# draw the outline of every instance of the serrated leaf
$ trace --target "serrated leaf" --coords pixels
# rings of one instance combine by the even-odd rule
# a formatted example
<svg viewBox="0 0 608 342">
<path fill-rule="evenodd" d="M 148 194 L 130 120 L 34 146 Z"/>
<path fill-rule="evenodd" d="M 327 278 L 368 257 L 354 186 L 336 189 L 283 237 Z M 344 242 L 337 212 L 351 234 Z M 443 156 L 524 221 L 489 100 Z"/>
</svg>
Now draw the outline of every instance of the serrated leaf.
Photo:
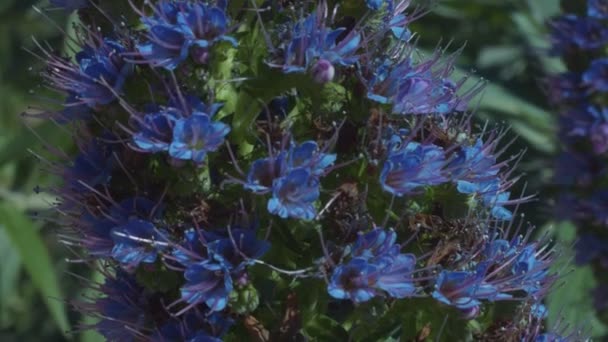
<svg viewBox="0 0 608 342">
<path fill-rule="evenodd" d="M 52 318 L 66 337 L 68 337 L 69 324 L 67 318 L 66 307 L 59 287 L 58 280 L 47 249 L 37 232 L 33 223 L 23 213 L 6 203 L 0 203 L 0 223 L 4 228 L 13 246 L 18 251 L 24 267 L 37 289 L 40 293 L 47 307 Z"/>
</svg>

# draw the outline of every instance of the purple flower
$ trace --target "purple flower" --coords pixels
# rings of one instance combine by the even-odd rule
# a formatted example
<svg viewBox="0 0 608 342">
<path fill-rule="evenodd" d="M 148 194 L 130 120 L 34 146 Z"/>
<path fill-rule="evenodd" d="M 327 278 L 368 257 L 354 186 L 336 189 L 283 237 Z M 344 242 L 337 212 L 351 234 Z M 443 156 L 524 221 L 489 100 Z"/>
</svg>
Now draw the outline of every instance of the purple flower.
<svg viewBox="0 0 608 342">
<path fill-rule="evenodd" d="M 548 98 L 554 104 L 559 104 L 565 101 L 577 101 L 583 99 L 586 95 L 586 90 L 582 82 L 580 73 L 572 72 L 566 72 L 549 77 L 546 81 Z"/>
<path fill-rule="evenodd" d="M 195 113 L 189 117 L 178 119 L 175 123 L 173 130 L 173 139 L 169 147 L 169 153 L 171 157 L 183 160 L 192 160 L 197 164 L 202 164 L 208 152 L 216 151 L 224 142 L 224 138 L 230 131 L 230 127 L 222 122 L 213 122 L 207 114 L 201 113 Z"/>
<path fill-rule="evenodd" d="M 446 183 L 447 179 L 442 172 L 446 161 L 443 149 L 437 146 L 429 144 L 421 144 L 414 142 L 408 142 L 407 145 L 391 150 L 382 170 L 380 179 L 383 189 L 394 195 L 399 196 L 410 194 L 422 187 Z"/>
<path fill-rule="evenodd" d="M 281 60 L 268 63 L 273 67 L 281 68 L 284 73 L 305 73 L 309 68 L 316 81 L 322 83 L 333 80 L 335 66 L 350 66 L 358 61 L 358 56 L 354 54 L 358 50 L 361 39 L 360 35 L 353 30 L 349 31 L 345 28 L 340 28 L 332 30 L 326 27 L 327 7 L 326 2 L 321 2 L 316 11 L 294 25 L 291 34 L 290 41 L 283 43 L 282 47 L 284 54 Z"/>
<path fill-rule="evenodd" d="M 369 263 L 365 260 L 360 258 L 354 258 L 346 264 L 338 266 L 334 271 L 331 277 L 328 287 L 328 292 L 333 298 L 342 299 L 349 299 L 356 303 L 365 302 L 376 296 L 377 291 L 374 287 L 377 280 L 377 275 L 378 267 Z"/>
<path fill-rule="evenodd" d="M 119 341 L 135 340 L 142 329 L 146 328 L 150 306 L 145 289 L 137 284 L 135 277 L 123 271 L 118 270 L 115 275 L 110 275 L 106 276 L 103 285 L 100 286 L 99 291 L 102 295 L 93 302 L 85 304 L 87 310 L 92 311 L 91 314 L 99 316 L 101 321 L 95 324 L 95 329 L 108 340 Z"/>
<path fill-rule="evenodd" d="M 521 277 L 516 281 L 518 286 L 529 294 L 535 294 L 539 292 L 543 289 L 546 282 L 545 280 L 549 278 L 548 269 L 551 265 L 552 259 L 546 260 L 539 259 L 536 255 L 540 253 L 537 249 L 536 244 L 530 244 L 522 249 L 513 264 L 512 269 L 513 274 Z"/>
<path fill-rule="evenodd" d="M 578 17 L 575 15 L 563 15 L 550 22 L 550 26 L 552 30 L 551 35 L 551 41 L 554 54 L 562 54 L 573 49 L 593 50 L 603 47 L 608 41 L 608 31 L 603 22 L 594 18 L 584 17 Z"/>
<path fill-rule="evenodd" d="M 264 240 L 257 240 L 255 230 L 231 229 L 228 237 L 215 240 L 207 244 L 209 259 L 214 261 L 224 266 L 229 269 L 237 272 L 241 270 L 246 266 L 252 264 L 252 260 L 258 259 L 268 251 L 270 247 L 270 243 Z"/>
<path fill-rule="evenodd" d="M 442 271 L 437 278 L 434 291 L 431 296 L 444 304 L 450 305 L 462 310 L 466 310 L 480 305 L 482 299 L 488 299 L 496 297 L 498 293 L 497 289 L 493 286 L 484 282 L 483 274 L 478 272 L 458 271 Z"/>
<path fill-rule="evenodd" d="M 244 187 L 249 190 L 258 193 L 264 193 L 270 190 L 272 187 L 274 180 L 280 178 L 287 170 L 285 162 L 286 156 L 286 152 L 282 152 L 275 156 L 254 161 L 247 176 L 247 179 Z"/>
<path fill-rule="evenodd" d="M 374 10 L 379 10 L 384 3 L 389 2 L 386 0 L 365 0 L 366 5 L 369 9 Z"/>
<path fill-rule="evenodd" d="M 604 0 L 587 0 L 587 15 L 590 17 L 601 19 L 608 19 L 608 1 Z"/>
<path fill-rule="evenodd" d="M 456 182 L 458 191 L 467 194 L 473 193 L 479 191 L 479 182 L 495 179 L 500 169 L 501 165 L 496 163 L 496 159 L 492 154 L 492 144 L 485 145 L 481 139 L 477 139 L 475 145 L 471 146 L 464 146 L 455 152 L 456 157 L 447 165 L 450 170 L 450 178 Z"/>
<path fill-rule="evenodd" d="M 345 250 L 351 258 L 349 262 L 338 266 L 332 274 L 328 288 L 329 295 L 338 299 L 349 299 L 357 303 L 366 301 L 377 295 L 385 293 L 389 296 L 395 298 L 404 298 L 414 296 L 417 289 L 412 275 L 416 265 L 416 257 L 411 254 L 400 254 L 400 245 L 396 244 L 396 233 L 392 230 L 386 230 L 379 227 L 365 234 L 360 234 L 356 242 Z"/>
<path fill-rule="evenodd" d="M 155 263 L 158 253 L 167 245 L 163 241 L 164 239 L 159 230 L 151 223 L 147 221 L 138 219 L 134 219 L 121 226 L 116 227 L 111 230 L 111 235 L 114 242 L 114 246 L 112 250 L 112 257 L 128 268 L 133 268 L 139 265 L 139 263 Z"/>
<path fill-rule="evenodd" d="M 463 78 L 455 83 L 448 79 L 453 70 L 454 56 L 443 60 L 440 51 L 436 51 L 430 58 L 419 62 L 414 61 L 414 50 L 409 47 L 393 52 L 396 56 L 382 59 L 363 67 L 368 98 L 379 103 L 392 105 L 392 113 L 403 115 L 411 114 L 415 115 L 430 114 L 447 114 L 453 111 L 462 111 L 466 109 L 469 100 L 482 89 L 483 85 L 479 84 L 457 94 L 458 90 L 462 87 L 467 78 Z"/>
<path fill-rule="evenodd" d="M 329 154 L 321 152 L 316 142 L 312 141 L 306 141 L 299 145 L 292 144 L 292 146 L 289 151 L 287 163 L 287 167 L 291 170 L 299 168 L 304 168 L 310 171 L 311 174 L 315 176 L 321 176 L 325 173 L 327 168 L 335 162 L 336 158 L 336 154 Z"/>
<path fill-rule="evenodd" d="M 316 214 L 316 210 L 312 203 L 317 200 L 319 196 L 319 182 L 307 169 L 300 168 L 291 171 L 284 176 L 273 181 L 273 196 L 268 202 L 267 208 L 270 213 L 277 215 L 283 218 L 294 218 L 306 220 L 312 220 Z"/>
<path fill-rule="evenodd" d="M 137 149 L 147 152 L 155 153 L 154 152 L 168 151 L 173 135 L 173 130 L 178 117 L 170 108 L 169 110 L 146 114 L 140 124 L 140 131 L 133 135 L 133 142 Z"/>
<path fill-rule="evenodd" d="M 380 256 L 391 254 L 394 249 L 398 252 L 400 248 L 396 243 L 397 235 L 393 229 L 389 230 L 378 228 L 376 228 L 365 234 L 360 234 L 355 242 L 352 246 L 350 252 L 353 257 L 361 258 L 367 260 Z"/>
<path fill-rule="evenodd" d="M 113 149 L 110 145 L 106 144 L 100 139 L 95 138 L 84 146 L 79 154 L 75 159 L 72 165 L 66 168 L 63 174 L 63 177 L 73 191 L 88 191 L 88 187 L 95 187 L 99 185 L 107 184 L 110 180 L 115 163 L 112 155 Z"/>
<path fill-rule="evenodd" d="M 189 265 L 184 273 L 186 281 L 185 285 L 181 289 L 181 296 L 183 300 L 190 304 L 204 303 L 213 311 L 221 311 L 227 306 L 229 293 L 233 290 L 233 282 L 230 274 L 230 270 L 223 265 L 206 260 L 198 263 L 194 263 Z"/>
<path fill-rule="evenodd" d="M 48 72 L 45 76 L 54 87 L 68 93 L 74 101 L 67 106 L 85 104 L 92 108 L 102 105 L 106 105 L 115 100 L 116 93 L 120 93 L 127 78 L 133 71 L 133 65 L 126 62 L 121 56 L 127 50 L 120 42 L 106 38 L 96 45 L 89 43 L 84 46 L 82 51 L 76 54 L 75 58 L 78 65 L 73 65 L 64 59 L 53 57 L 48 62 L 49 67 Z M 95 36 L 91 39 L 95 41 Z"/>
<path fill-rule="evenodd" d="M 311 73 L 314 81 L 323 84 L 332 81 L 335 75 L 335 69 L 331 62 L 324 59 L 320 59 L 312 66 Z"/>
<path fill-rule="evenodd" d="M 154 6 L 154 16 L 142 16 L 142 21 L 146 27 L 148 41 L 138 45 L 139 53 L 152 65 L 170 70 L 174 69 L 187 58 L 191 50 L 197 62 L 206 64 L 209 49 L 217 42 L 226 41 L 236 47 L 237 43 L 234 38 L 226 35 L 229 29 L 228 19 L 225 12 L 225 7 L 221 5 L 221 0 L 216 6 L 208 5 L 201 1 L 190 2 L 182 1 L 169 2 L 163 1 Z"/>
<path fill-rule="evenodd" d="M 390 13 L 388 20 L 388 26 L 393 34 L 395 38 L 396 38 L 402 41 L 409 41 L 412 36 L 412 32 L 408 29 L 407 25 L 411 23 L 417 16 L 416 14 L 412 14 L 412 16 L 405 15 L 403 12 L 410 6 L 411 0 L 400 0 L 395 5 L 393 0 L 384 0 L 387 4 L 387 9 Z"/>
<path fill-rule="evenodd" d="M 510 192 L 501 189 L 501 181 L 497 179 L 480 183 L 478 189 L 477 193 L 481 198 L 483 204 L 488 208 L 489 208 L 493 217 L 498 219 L 507 221 L 512 219 L 512 212 L 503 206 L 513 203 L 509 200 Z"/>
<path fill-rule="evenodd" d="M 395 256 L 387 256 L 377 261 L 378 264 L 384 266 L 380 269 L 376 284 L 377 288 L 384 291 L 390 296 L 394 298 L 406 298 L 415 295 L 416 289 L 412 275 L 415 269 L 416 259 L 413 254 L 399 254 Z"/>
<path fill-rule="evenodd" d="M 608 91 L 608 58 L 601 58 L 593 61 L 588 69 L 582 75 L 582 79 L 584 83 L 588 85 L 595 90 L 600 92 L 604 92 Z"/>
<path fill-rule="evenodd" d="M 155 335 L 151 336 L 151 342 L 179 341 L 198 342 L 222 342 L 221 337 L 227 333 L 230 327 L 234 324 L 234 320 L 221 314 L 222 313 L 204 311 L 197 308 L 187 312 L 183 315 L 178 317 L 174 317 L 167 323 L 162 326 Z"/>
</svg>

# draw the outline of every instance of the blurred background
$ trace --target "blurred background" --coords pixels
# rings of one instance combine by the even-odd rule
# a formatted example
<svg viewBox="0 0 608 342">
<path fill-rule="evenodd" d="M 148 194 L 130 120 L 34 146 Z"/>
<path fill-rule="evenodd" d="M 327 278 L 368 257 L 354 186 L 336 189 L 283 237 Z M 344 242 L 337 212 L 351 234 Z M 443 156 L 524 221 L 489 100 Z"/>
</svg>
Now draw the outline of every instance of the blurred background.
<svg viewBox="0 0 608 342">
<path fill-rule="evenodd" d="M 55 125 L 22 118 L 20 114 L 44 100 L 44 87 L 40 81 L 41 62 L 37 58 L 33 36 L 40 44 L 52 46 L 57 51 L 67 51 L 61 30 L 70 31 L 70 22 L 76 19 L 60 11 L 48 11 L 47 1 L 19 0 L 0 0 L 0 341 L 60 341 L 67 340 L 88 342 L 102 340 L 93 333 L 80 333 L 78 328 L 91 323 L 74 314 L 69 306 L 87 293 L 88 280 L 97 277 L 84 265 L 68 261 L 74 255 L 56 240 L 57 227 L 40 219 L 49 216 L 47 209 L 54 200 L 43 193 L 37 194 L 38 189 L 52 186 L 58 180 L 47 173 L 45 163 L 38 160 L 33 153 L 44 153 L 44 142 L 70 151 L 70 133 Z M 558 147 L 555 135 L 555 117 L 548 105 L 542 90 L 542 76 L 562 69 L 560 62 L 545 57 L 546 41 L 544 22 L 559 11 L 559 0 L 439 0 L 433 11 L 415 23 L 413 29 L 420 37 L 419 46 L 426 51 L 432 51 L 440 40 L 445 44 L 451 41 L 449 50 L 454 51 L 467 44 L 459 61 L 460 73 L 471 74 L 471 78 L 487 80 L 488 86 L 478 102 L 477 118 L 495 124 L 512 126 L 512 136 L 520 136 L 510 151 L 528 149 L 517 171 L 526 174 L 527 193 L 539 193 L 539 200 L 523 207 L 526 217 L 538 226 L 538 233 L 551 233 L 564 245 L 563 264 L 572 258 L 570 247 L 574 239 L 574 229 L 567 224 L 552 222 L 552 158 Z M 560 315 L 571 324 L 581 324 L 601 336 L 606 330 L 593 315 L 589 291 L 594 285 L 590 269 L 567 265 L 572 271 L 562 285 L 548 298 L 551 325 Z M 43 10 L 50 20 L 44 18 L 34 7 Z"/>
</svg>

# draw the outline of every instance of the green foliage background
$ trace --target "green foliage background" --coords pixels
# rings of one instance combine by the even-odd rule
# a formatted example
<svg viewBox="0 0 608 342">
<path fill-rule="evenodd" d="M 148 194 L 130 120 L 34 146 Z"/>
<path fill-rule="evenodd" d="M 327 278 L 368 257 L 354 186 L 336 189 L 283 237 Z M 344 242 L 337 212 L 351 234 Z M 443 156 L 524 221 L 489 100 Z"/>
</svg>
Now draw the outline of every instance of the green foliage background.
<svg viewBox="0 0 608 342">
<path fill-rule="evenodd" d="M 30 0 L 0 0 L 0 341 L 47 341 L 78 340 L 87 342 L 98 340 L 96 334 L 78 334 L 77 326 L 88 323 L 72 313 L 67 303 L 78 298 L 86 289 L 86 283 L 70 273 L 93 279 L 85 265 L 64 261 L 75 256 L 57 242 L 54 234 L 57 228 L 33 217 L 49 215 L 44 211 L 54 200 L 35 193 L 34 188 L 51 186 L 55 180 L 44 171 L 44 166 L 29 150 L 44 154 L 44 146 L 38 135 L 54 146 L 70 151 L 69 135 L 58 126 L 23 118 L 18 114 L 40 102 L 46 92 L 37 75 L 42 66 L 35 56 L 36 50 L 32 37 L 61 51 L 65 43 L 58 27 L 69 28 L 70 17 L 59 11 L 44 12 L 51 18 L 47 20 L 32 7 L 47 9 L 49 3 Z M 451 51 L 467 43 L 459 62 L 460 72 L 471 74 L 472 78 L 486 79 L 488 85 L 478 104 L 478 118 L 512 126 L 512 132 L 520 137 L 511 149 L 515 152 L 523 148 L 528 150 L 518 170 L 526 173 L 527 192 L 539 192 L 539 201 L 525 206 L 524 211 L 530 220 L 555 234 L 566 245 L 562 267 L 573 268 L 565 263 L 572 257 L 567 245 L 573 241 L 573 229 L 566 224 L 552 226 L 550 204 L 551 157 L 558 147 L 555 135 L 555 116 L 547 106 L 540 83 L 543 73 L 560 71 L 561 64 L 544 56 L 545 42 L 544 20 L 559 12 L 559 0 L 438 0 L 430 13 L 413 24 L 420 37 L 419 45 L 423 51 L 431 51 L 441 39 L 444 44 L 451 40 Z M 549 299 L 552 322 L 560 313 L 571 323 L 581 323 L 599 336 L 605 330 L 592 315 L 589 290 L 593 285 L 593 277 L 587 268 L 576 268 L 558 290 Z"/>
</svg>

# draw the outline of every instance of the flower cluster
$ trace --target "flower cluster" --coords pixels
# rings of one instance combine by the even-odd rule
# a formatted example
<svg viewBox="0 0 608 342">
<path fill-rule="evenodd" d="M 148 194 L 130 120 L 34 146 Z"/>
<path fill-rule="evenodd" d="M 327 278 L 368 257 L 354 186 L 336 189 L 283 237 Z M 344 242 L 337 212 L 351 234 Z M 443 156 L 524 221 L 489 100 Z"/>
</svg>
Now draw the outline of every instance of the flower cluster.
<svg viewBox="0 0 608 342">
<path fill-rule="evenodd" d="M 560 155 L 556 159 L 555 183 L 559 191 L 557 210 L 560 218 L 574 221 L 578 229 L 580 238 L 577 246 L 577 261 L 594 264 L 600 284 L 608 283 L 608 278 L 604 277 L 606 265 L 602 260 L 607 256 L 606 251 L 601 247 L 608 221 L 605 212 L 607 191 L 606 183 L 608 142 L 608 109 L 603 98 L 608 90 L 608 65 L 604 50 L 608 42 L 607 2 L 600 0 L 588 0 L 581 13 L 564 14 L 550 21 L 552 51 L 554 55 L 561 57 L 569 70 L 548 77 L 546 82 L 550 101 L 556 106 L 559 112 L 559 138 L 562 143 Z M 599 311 L 606 307 L 606 297 L 598 293 L 595 303 Z"/>
<path fill-rule="evenodd" d="M 430 142 L 419 143 L 414 141 L 405 140 L 398 135 L 393 135 L 386 143 L 386 148 L 389 152 L 381 173 L 380 181 L 384 190 L 396 196 L 411 194 L 420 189 L 430 185 L 437 185 L 451 182 L 456 185 L 456 189 L 460 193 L 477 197 L 485 207 L 489 208 L 492 216 L 499 219 L 508 220 L 512 219 L 512 213 L 504 207 L 511 204 L 521 203 L 527 199 L 509 200 L 510 192 L 506 190 L 512 185 L 513 181 L 506 180 L 504 175 L 499 171 L 508 163 L 504 162 L 497 163 L 496 158 L 493 154 L 497 142 L 490 138 L 489 143 L 484 143 L 481 138 L 476 138 L 475 143 L 470 145 L 466 142 L 456 143 L 446 151 L 442 147 Z"/>
<path fill-rule="evenodd" d="M 236 40 L 227 34 L 229 30 L 229 22 L 225 12 L 226 8 L 226 1 L 219 1 L 214 6 L 202 2 L 174 1 L 159 1 L 151 6 L 152 16 L 145 16 L 144 11 L 140 12 L 142 22 L 146 28 L 146 40 L 137 45 L 139 53 L 146 63 L 156 67 L 162 67 L 169 70 L 173 70 L 191 55 L 196 63 L 206 63 L 209 58 L 210 49 L 214 44 L 223 41 L 236 45 Z"/>
<path fill-rule="evenodd" d="M 276 155 L 254 161 L 248 174 L 244 187 L 255 193 L 260 194 L 271 192 L 272 196 L 267 205 L 268 211 L 283 218 L 296 218 L 306 220 L 312 220 L 317 214 L 313 204 L 320 197 L 320 177 L 327 173 L 329 168 L 336 159 L 336 155 L 322 152 L 315 141 L 307 141 L 299 145 L 291 143 L 289 148 L 279 151 Z"/>
<path fill-rule="evenodd" d="M 75 303 L 76 309 L 100 319 L 92 326 L 109 340 L 186 341 L 327 339 L 384 340 L 403 332 L 407 317 L 422 317 L 415 331 L 435 320 L 461 323 L 483 316 L 476 326 L 491 333 L 495 305 L 501 300 L 520 301 L 518 308 L 505 308 L 515 316 L 531 305 L 538 306 L 559 275 L 550 271 L 555 250 L 543 240 L 537 241 L 515 221 L 512 206 L 530 198 L 511 198 L 513 157 L 502 159 L 501 130 L 474 131 L 468 103 L 483 85 L 466 85 L 467 78 L 450 79 L 457 54 L 444 56 L 442 49 L 425 58 L 415 49 L 409 25 L 422 11 L 409 9 L 410 1 L 361 1 L 347 9 L 331 8 L 327 1 L 259 4 L 234 1 L 156 0 L 114 19 L 106 1 L 96 1 L 83 10 L 84 2 L 53 2 L 70 10 L 79 10 L 85 26 L 76 30 L 82 49 L 73 60 L 45 52 L 49 68 L 43 75 L 65 106 L 49 112 L 49 119 L 61 119 L 63 129 L 72 130 L 77 152 L 73 155 L 48 146 L 55 156 L 44 165 L 64 180 L 60 186 L 49 189 L 56 197 L 61 241 L 82 251 L 82 260 L 99 267 L 105 281 L 90 286 L 100 295 Z M 89 30 L 97 15 L 108 16 L 111 22 L 133 21 L 112 29 Z M 463 330 L 446 337 L 458 341 L 471 334 Z M 605 87 L 594 75 L 584 77 L 597 88 Z M 536 322 L 529 320 L 529 328 L 542 337 Z M 443 338 L 438 328 L 432 337 Z M 592 69 L 604 72 L 601 63 Z"/>
<path fill-rule="evenodd" d="M 416 292 L 416 286 L 412 277 L 416 264 L 416 257 L 412 254 L 406 254 L 400 253 L 400 245 L 395 243 L 398 235 L 393 231 L 375 227 L 372 231 L 360 235 L 354 244 L 346 248 L 347 253 L 350 260 L 340 265 L 334 269 L 328 287 L 328 292 L 332 297 L 340 299 L 349 299 L 356 303 L 363 302 L 383 293 L 394 298 L 405 298 L 414 296 Z"/>
</svg>

